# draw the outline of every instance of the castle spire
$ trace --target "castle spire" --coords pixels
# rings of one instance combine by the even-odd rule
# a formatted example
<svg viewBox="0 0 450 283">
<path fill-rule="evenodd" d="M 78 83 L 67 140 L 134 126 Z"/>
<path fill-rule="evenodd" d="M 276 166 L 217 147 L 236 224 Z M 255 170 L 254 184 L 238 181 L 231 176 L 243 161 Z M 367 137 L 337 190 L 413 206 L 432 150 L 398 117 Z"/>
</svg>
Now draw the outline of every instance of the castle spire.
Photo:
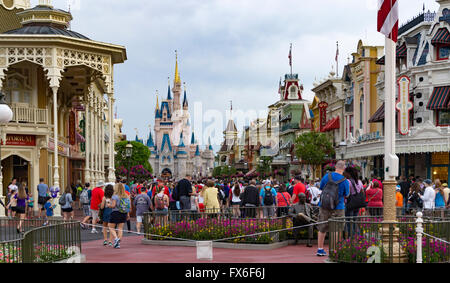
<svg viewBox="0 0 450 283">
<path fill-rule="evenodd" d="M 178 66 L 178 55 L 177 50 L 175 50 L 176 56 L 176 61 L 175 72 L 174 85 L 179 84 L 181 84 L 181 80 Z"/>
<path fill-rule="evenodd" d="M 186 109 L 188 108 L 187 94 L 186 87 L 186 83 L 184 83 L 184 95 L 183 104 L 183 108 Z"/>
<path fill-rule="evenodd" d="M 167 100 L 172 100 L 171 91 L 170 81 L 170 77 L 168 77 L 168 89 Z"/>
<path fill-rule="evenodd" d="M 156 111 L 159 111 L 159 100 L 158 89 L 156 92 Z"/>
</svg>

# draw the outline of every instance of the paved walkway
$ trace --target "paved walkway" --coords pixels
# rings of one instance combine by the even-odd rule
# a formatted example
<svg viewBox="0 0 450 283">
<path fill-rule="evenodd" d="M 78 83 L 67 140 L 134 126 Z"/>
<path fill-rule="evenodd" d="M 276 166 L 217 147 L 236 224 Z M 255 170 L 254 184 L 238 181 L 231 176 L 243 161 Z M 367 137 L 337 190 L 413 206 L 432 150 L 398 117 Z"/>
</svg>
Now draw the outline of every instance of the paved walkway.
<svg viewBox="0 0 450 283">
<path fill-rule="evenodd" d="M 181 247 L 153 246 L 141 244 L 142 236 L 133 236 L 122 239 L 121 249 L 115 249 L 102 246 L 102 241 L 82 242 L 82 252 L 86 257 L 87 263 L 324 263 L 327 258 L 315 256 L 318 247 L 308 248 L 303 245 L 291 246 L 284 247 L 276 250 L 264 251 L 223 249 L 213 248 L 213 261 L 199 261 L 196 257 L 196 248 L 192 247 Z"/>
</svg>

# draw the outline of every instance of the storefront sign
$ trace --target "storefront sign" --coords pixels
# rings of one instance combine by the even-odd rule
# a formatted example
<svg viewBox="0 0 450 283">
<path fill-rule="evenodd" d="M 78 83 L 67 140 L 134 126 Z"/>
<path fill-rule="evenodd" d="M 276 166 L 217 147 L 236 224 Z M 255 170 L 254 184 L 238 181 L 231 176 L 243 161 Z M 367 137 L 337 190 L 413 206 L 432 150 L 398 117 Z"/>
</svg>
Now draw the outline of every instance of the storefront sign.
<svg viewBox="0 0 450 283">
<path fill-rule="evenodd" d="M 381 138 L 380 132 L 374 132 L 372 133 L 366 134 L 359 136 L 358 141 L 361 142 L 371 141 L 378 140 Z"/>
<path fill-rule="evenodd" d="M 318 106 L 319 106 L 320 125 L 320 129 L 321 133 L 323 129 L 326 125 L 327 123 L 327 113 L 328 103 L 324 102 L 320 102 Z"/>
<path fill-rule="evenodd" d="M 399 113 L 398 122 L 398 128 L 401 135 L 407 135 L 410 130 L 410 122 L 409 115 L 414 106 L 410 99 L 410 80 L 408 76 L 403 76 L 399 78 L 398 82 L 399 94 L 398 99 L 396 104 L 396 108 Z"/>
<path fill-rule="evenodd" d="M 72 110 L 69 115 L 69 143 L 70 145 L 74 145 L 76 144 L 76 140 L 75 131 L 76 131 L 75 126 L 75 114 Z"/>
<path fill-rule="evenodd" d="M 6 145 L 9 146 L 36 146 L 36 136 L 30 135 L 23 135 L 11 134 L 7 134 L 6 140 L 7 138 Z"/>
<path fill-rule="evenodd" d="M 58 144 L 58 153 L 61 155 L 69 157 L 70 151 L 70 146 L 60 142 Z M 49 138 L 48 148 L 50 152 L 51 151 L 54 152 L 55 146 L 54 140 L 53 138 Z"/>
</svg>

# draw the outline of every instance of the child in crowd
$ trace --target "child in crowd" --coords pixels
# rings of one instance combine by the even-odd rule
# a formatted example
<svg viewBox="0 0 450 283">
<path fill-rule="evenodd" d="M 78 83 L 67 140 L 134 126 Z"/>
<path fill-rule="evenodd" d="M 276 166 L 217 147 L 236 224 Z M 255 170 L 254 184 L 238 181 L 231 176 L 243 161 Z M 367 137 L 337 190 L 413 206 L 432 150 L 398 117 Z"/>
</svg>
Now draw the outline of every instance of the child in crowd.
<svg viewBox="0 0 450 283">
<path fill-rule="evenodd" d="M 56 208 L 56 204 L 52 204 L 53 200 L 51 197 L 47 197 L 47 199 L 44 207 L 46 210 L 45 221 L 43 225 L 45 226 L 48 225 L 48 221 L 53 217 L 54 213 L 54 209 Z"/>
<path fill-rule="evenodd" d="M 32 194 L 30 191 L 29 196 L 28 206 L 27 213 L 27 217 L 28 219 L 32 219 L 34 214 L 34 199 Z"/>
</svg>

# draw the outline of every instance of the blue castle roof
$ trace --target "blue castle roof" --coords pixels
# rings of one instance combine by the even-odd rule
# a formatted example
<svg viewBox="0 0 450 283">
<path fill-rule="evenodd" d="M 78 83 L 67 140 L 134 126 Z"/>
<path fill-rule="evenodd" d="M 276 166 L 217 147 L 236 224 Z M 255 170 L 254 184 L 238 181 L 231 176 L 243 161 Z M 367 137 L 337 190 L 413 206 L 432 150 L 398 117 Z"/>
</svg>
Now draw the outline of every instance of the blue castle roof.
<svg viewBox="0 0 450 283">
<path fill-rule="evenodd" d="M 147 147 L 148 147 L 150 148 L 155 146 L 152 136 L 152 134 L 150 130 L 148 141 L 147 139 Z"/>
<path fill-rule="evenodd" d="M 165 148 L 166 144 L 169 148 L 169 151 L 172 151 L 172 147 L 169 135 L 168 134 L 164 134 L 162 143 L 161 150 L 163 152 Z"/>
</svg>

